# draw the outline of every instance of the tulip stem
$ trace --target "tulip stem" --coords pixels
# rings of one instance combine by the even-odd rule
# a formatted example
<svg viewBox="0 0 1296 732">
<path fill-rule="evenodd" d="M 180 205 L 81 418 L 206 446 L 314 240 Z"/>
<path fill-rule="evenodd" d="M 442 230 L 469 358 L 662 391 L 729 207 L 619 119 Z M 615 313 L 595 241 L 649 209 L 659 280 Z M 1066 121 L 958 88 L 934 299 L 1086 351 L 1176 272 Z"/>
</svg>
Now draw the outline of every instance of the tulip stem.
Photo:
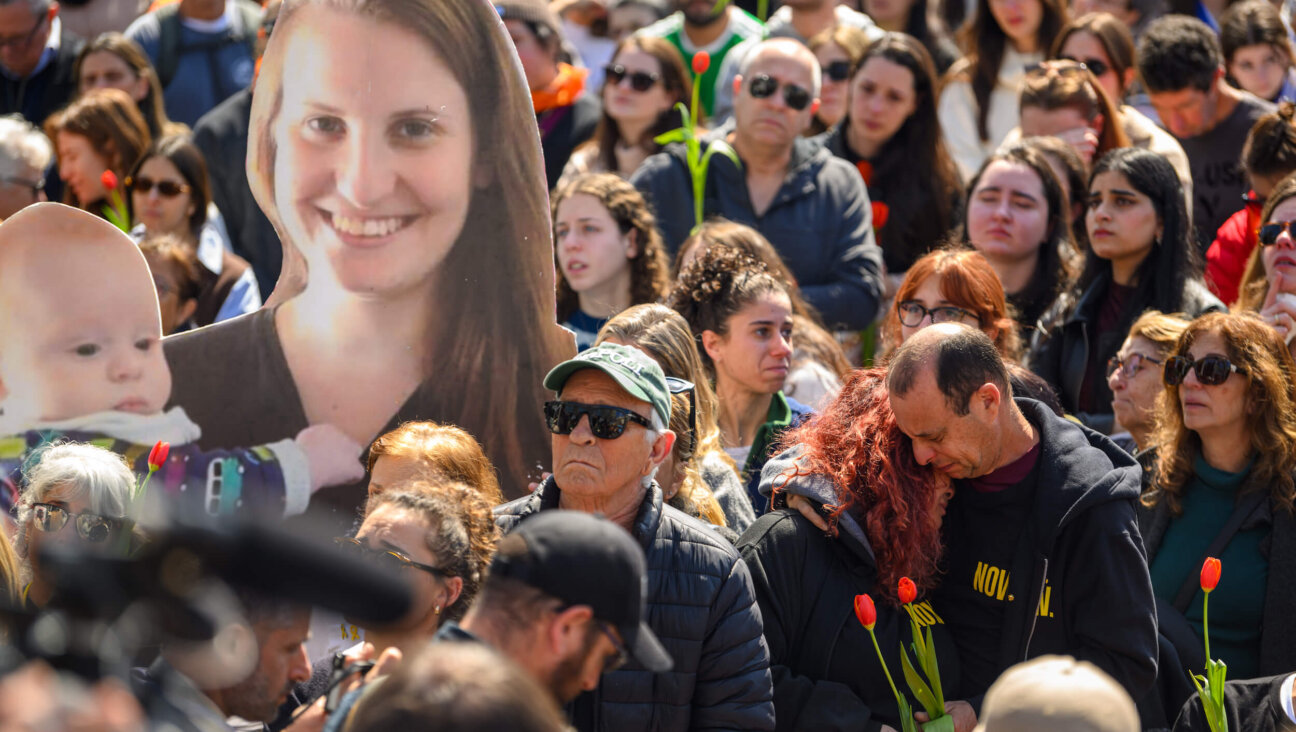
<svg viewBox="0 0 1296 732">
<path fill-rule="evenodd" d="M 1203 604 L 1203 631 L 1205 646 L 1205 653 L 1208 663 L 1211 659 L 1209 640 L 1208 619 L 1208 604 L 1210 591 L 1205 592 Z"/>
<path fill-rule="evenodd" d="M 876 638 L 875 632 L 870 628 L 868 630 L 880 662 L 889 684 L 898 702 L 902 698 L 892 679 Z"/>
</svg>

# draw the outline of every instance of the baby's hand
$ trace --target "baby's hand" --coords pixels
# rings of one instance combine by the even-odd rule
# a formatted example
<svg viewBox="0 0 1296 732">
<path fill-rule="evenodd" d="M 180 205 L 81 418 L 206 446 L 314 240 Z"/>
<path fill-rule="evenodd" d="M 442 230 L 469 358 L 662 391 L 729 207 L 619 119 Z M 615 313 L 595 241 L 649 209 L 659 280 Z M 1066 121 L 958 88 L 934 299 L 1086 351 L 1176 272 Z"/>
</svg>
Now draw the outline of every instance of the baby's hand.
<svg viewBox="0 0 1296 732">
<path fill-rule="evenodd" d="M 320 424 L 304 428 L 294 440 L 306 457 L 310 467 L 312 494 L 325 486 L 351 483 L 362 478 L 366 472 L 358 459 L 364 448 L 332 424 Z"/>
</svg>

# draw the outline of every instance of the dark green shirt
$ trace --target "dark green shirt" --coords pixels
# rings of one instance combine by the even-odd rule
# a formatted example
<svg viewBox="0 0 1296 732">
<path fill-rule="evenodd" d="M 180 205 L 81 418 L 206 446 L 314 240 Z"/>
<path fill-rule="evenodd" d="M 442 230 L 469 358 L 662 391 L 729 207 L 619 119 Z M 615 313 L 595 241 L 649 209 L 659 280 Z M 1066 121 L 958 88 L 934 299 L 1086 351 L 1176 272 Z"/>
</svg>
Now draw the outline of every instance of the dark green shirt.
<svg viewBox="0 0 1296 732">
<path fill-rule="evenodd" d="M 1230 678 L 1251 678 L 1258 675 L 1260 632 L 1269 562 L 1259 549 L 1270 533 L 1269 525 L 1238 531 L 1220 555 L 1222 575 L 1216 590 L 1211 593 L 1210 610 L 1211 655 L 1227 663 Z M 1171 604 L 1186 578 L 1199 576 L 1203 555 L 1232 514 L 1238 491 L 1248 476 L 1251 464 L 1237 474 L 1214 469 L 1199 455 L 1194 462 L 1194 473 L 1182 496 L 1183 514 L 1171 520 L 1159 552 L 1150 568 L 1155 595 Z M 1199 638 L 1203 636 L 1202 613 L 1203 594 L 1199 589 L 1187 609 L 1186 616 Z"/>
</svg>

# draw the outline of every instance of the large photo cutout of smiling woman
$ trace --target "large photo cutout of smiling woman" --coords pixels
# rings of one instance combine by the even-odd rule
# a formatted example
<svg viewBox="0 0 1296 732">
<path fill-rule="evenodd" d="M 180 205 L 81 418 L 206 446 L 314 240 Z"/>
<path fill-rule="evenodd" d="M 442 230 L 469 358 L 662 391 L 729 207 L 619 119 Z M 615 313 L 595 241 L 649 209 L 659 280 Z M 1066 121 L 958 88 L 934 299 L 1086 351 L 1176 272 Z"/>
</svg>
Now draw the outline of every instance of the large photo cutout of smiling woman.
<svg viewBox="0 0 1296 732">
<path fill-rule="evenodd" d="M 496 10 L 484 0 L 290 0 L 284 3 L 255 85 L 247 164 L 252 191 L 283 239 L 283 273 L 264 310 L 169 339 L 164 345 L 175 376 L 172 398 L 201 426 L 207 446 L 254 445 L 295 434 L 307 425 L 333 424 L 361 446 L 407 419 L 457 423 L 481 441 L 496 466 L 505 495 L 517 496 L 548 461 L 548 434 L 543 430 L 541 381 L 548 368 L 575 353 L 572 337 L 556 325 L 552 244 L 538 134 L 524 76 Z M 349 516 L 365 496 L 360 486 L 326 489 L 315 498 Z"/>
</svg>

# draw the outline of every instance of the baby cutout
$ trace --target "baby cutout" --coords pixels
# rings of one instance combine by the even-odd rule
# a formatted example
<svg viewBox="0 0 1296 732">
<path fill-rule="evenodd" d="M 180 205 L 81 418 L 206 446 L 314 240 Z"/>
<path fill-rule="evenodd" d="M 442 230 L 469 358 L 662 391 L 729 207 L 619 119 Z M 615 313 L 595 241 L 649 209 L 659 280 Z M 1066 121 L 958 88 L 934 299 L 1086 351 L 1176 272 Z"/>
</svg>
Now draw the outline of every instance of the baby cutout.
<svg viewBox="0 0 1296 732">
<path fill-rule="evenodd" d="M 0 224 L 0 485 L 0 507 L 8 511 L 16 497 L 25 460 L 37 446 L 58 439 L 91 442 L 123 454 L 141 475 L 147 470 L 148 451 L 159 439 L 172 443 L 169 458 L 150 483 L 149 494 L 164 496 L 170 510 L 215 514 L 292 515 L 305 511 L 312 494 L 323 486 L 356 481 L 365 474 L 358 458 L 363 448 L 331 425 L 310 426 L 293 439 L 247 448 L 203 452 L 195 445 L 202 431 L 179 407 L 165 409 L 172 388 L 171 374 L 161 347 L 161 324 L 157 295 L 147 262 L 133 241 L 106 221 L 84 211 L 56 203 L 40 203 L 27 208 Z"/>
</svg>

